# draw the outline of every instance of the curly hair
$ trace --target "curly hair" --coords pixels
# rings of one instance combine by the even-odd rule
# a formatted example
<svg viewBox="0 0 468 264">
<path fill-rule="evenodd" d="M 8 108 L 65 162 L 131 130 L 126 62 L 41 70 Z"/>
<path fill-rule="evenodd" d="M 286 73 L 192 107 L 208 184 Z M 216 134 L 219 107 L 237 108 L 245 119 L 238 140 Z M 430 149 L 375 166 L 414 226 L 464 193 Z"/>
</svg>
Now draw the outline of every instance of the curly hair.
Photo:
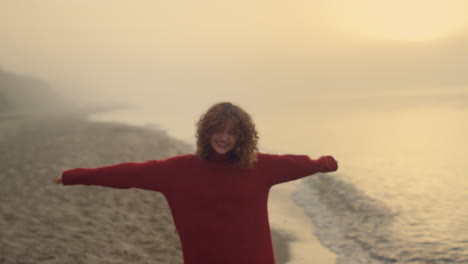
<svg viewBox="0 0 468 264">
<path fill-rule="evenodd" d="M 237 130 L 238 134 L 237 142 L 234 148 L 231 152 L 233 159 L 243 168 L 251 168 L 256 160 L 256 152 L 259 150 L 257 146 L 259 137 L 255 127 L 255 125 L 250 115 L 240 107 L 228 102 L 223 102 L 214 105 L 204 114 L 200 118 L 196 125 L 197 129 L 196 133 L 197 145 L 196 156 L 204 160 L 208 159 L 210 152 L 213 151 L 210 142 L 210 137 L 214 132 L 219 130 L 228 120 L 232 120 L 234 125 Z"/>
</svg>

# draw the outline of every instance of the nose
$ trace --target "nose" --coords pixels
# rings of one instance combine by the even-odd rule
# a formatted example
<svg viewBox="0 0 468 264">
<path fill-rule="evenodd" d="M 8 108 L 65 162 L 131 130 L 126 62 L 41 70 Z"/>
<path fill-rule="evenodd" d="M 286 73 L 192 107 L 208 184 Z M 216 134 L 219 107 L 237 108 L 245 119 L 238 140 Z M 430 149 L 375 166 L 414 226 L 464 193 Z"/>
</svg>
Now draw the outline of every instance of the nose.
<svg viewBox="0 0 468 264">
<path fill-rule="evenodd" d="M 228 133 L 227 132 L 223 132 L 221 136 L 223 140 L 224 139 L 227 139 L 228 137 Z"/>
</svg>

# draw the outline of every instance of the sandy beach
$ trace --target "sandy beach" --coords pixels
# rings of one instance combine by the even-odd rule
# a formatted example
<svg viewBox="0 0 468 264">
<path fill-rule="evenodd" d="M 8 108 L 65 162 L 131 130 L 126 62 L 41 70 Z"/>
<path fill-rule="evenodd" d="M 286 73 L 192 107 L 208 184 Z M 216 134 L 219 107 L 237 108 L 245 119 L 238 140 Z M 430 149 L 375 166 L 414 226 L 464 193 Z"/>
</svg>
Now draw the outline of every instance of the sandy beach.
<svg viewBox="0 0 468 264">
<path fill-rule="evenodd" d="M 0 263 L 182 263 L 182 255 L 179 241 L 168 206 L 163 196 L 159 193 L 134 189 L 121 190 L 92 186 L 80 186 L 68 187 L 54 185 L 52 178 L 67 169 L 79 167 L 96 167 L 130 161 L 144 161 L 152 159 L 160 159 L 193 151 L 192 146 L 172 138 L 160 131 L 112 123 L 89 122 L 78 116 L 33 117 L 17 116 L 13 117 L 1 116 L 0 121 L 0 164 L 3 169 L 0 175 L 1 183 L 0 202 Z M 292 185 L 288 184 L 272 191 L 269 204 L 276 263 L 312 263 L 308 260 L 315 259 L 314 263 L 334 263 L 334 255 L 321 246 L 316 238 L 312 235 L 313 227 L 309 220 L 293 202 L 291 197 Z"/>
</svg>

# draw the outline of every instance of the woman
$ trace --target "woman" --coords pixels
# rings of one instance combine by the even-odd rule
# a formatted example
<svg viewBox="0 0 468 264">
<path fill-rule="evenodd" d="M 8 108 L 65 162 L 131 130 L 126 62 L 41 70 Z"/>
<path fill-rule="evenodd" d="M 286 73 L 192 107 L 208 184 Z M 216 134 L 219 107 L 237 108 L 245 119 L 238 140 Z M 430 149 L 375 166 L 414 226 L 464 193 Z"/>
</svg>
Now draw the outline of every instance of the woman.
<svg viewBox="0 0 468 264">
<path fill-rule="evenodd" d="M 319 172 L 337 171 L 337 163 L 333 157 L 327 155 L 315 160 L 303 155 L 274 155 L 257 153 L 258 136 L 253 122 L 249 114 L 239 107 L 230 103 L 220 103 L 213 106 L 202 116 L 197 124 L 197 149 L 196 154 L 181 155 L 162 160 L 151 160 L 140 163 L 125 163 L 97 168 L 80 168 L 64 171 L 61 178 L 57 176 L 53 181 L 67 185 L 79 184 L 90 185 L 97 185 L 116 188 L 139 188 L 163 193 L 169 204 L 181 242 L 185 264 L 235 263 L 249 264 L 274 263 L 274 258 L 267 209 L 267 201 L 269 190 L 273 185 L 293 180 Z"/>
</svg>

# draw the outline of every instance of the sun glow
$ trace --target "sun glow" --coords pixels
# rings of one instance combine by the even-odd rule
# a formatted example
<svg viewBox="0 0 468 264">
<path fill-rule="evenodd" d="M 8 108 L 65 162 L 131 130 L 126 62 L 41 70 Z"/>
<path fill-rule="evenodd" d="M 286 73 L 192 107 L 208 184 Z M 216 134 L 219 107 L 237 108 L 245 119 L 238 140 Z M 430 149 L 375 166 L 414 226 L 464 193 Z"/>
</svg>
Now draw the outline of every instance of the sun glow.
<svg viewBox="0 0 468 264">
<path fill-rule="evenodd" d="M 378 39 L 417 41 L 424 41 L 438 39 L 468 28 L 468 20 L 466 15 L 468 11 L 468 1 L 452 0 L 443 1 L 437 0 L 357 0 L 353 1 L 331 1 L 329 7 L 329 18 L 333 24 L 342 30 Z"/>
</svg>

